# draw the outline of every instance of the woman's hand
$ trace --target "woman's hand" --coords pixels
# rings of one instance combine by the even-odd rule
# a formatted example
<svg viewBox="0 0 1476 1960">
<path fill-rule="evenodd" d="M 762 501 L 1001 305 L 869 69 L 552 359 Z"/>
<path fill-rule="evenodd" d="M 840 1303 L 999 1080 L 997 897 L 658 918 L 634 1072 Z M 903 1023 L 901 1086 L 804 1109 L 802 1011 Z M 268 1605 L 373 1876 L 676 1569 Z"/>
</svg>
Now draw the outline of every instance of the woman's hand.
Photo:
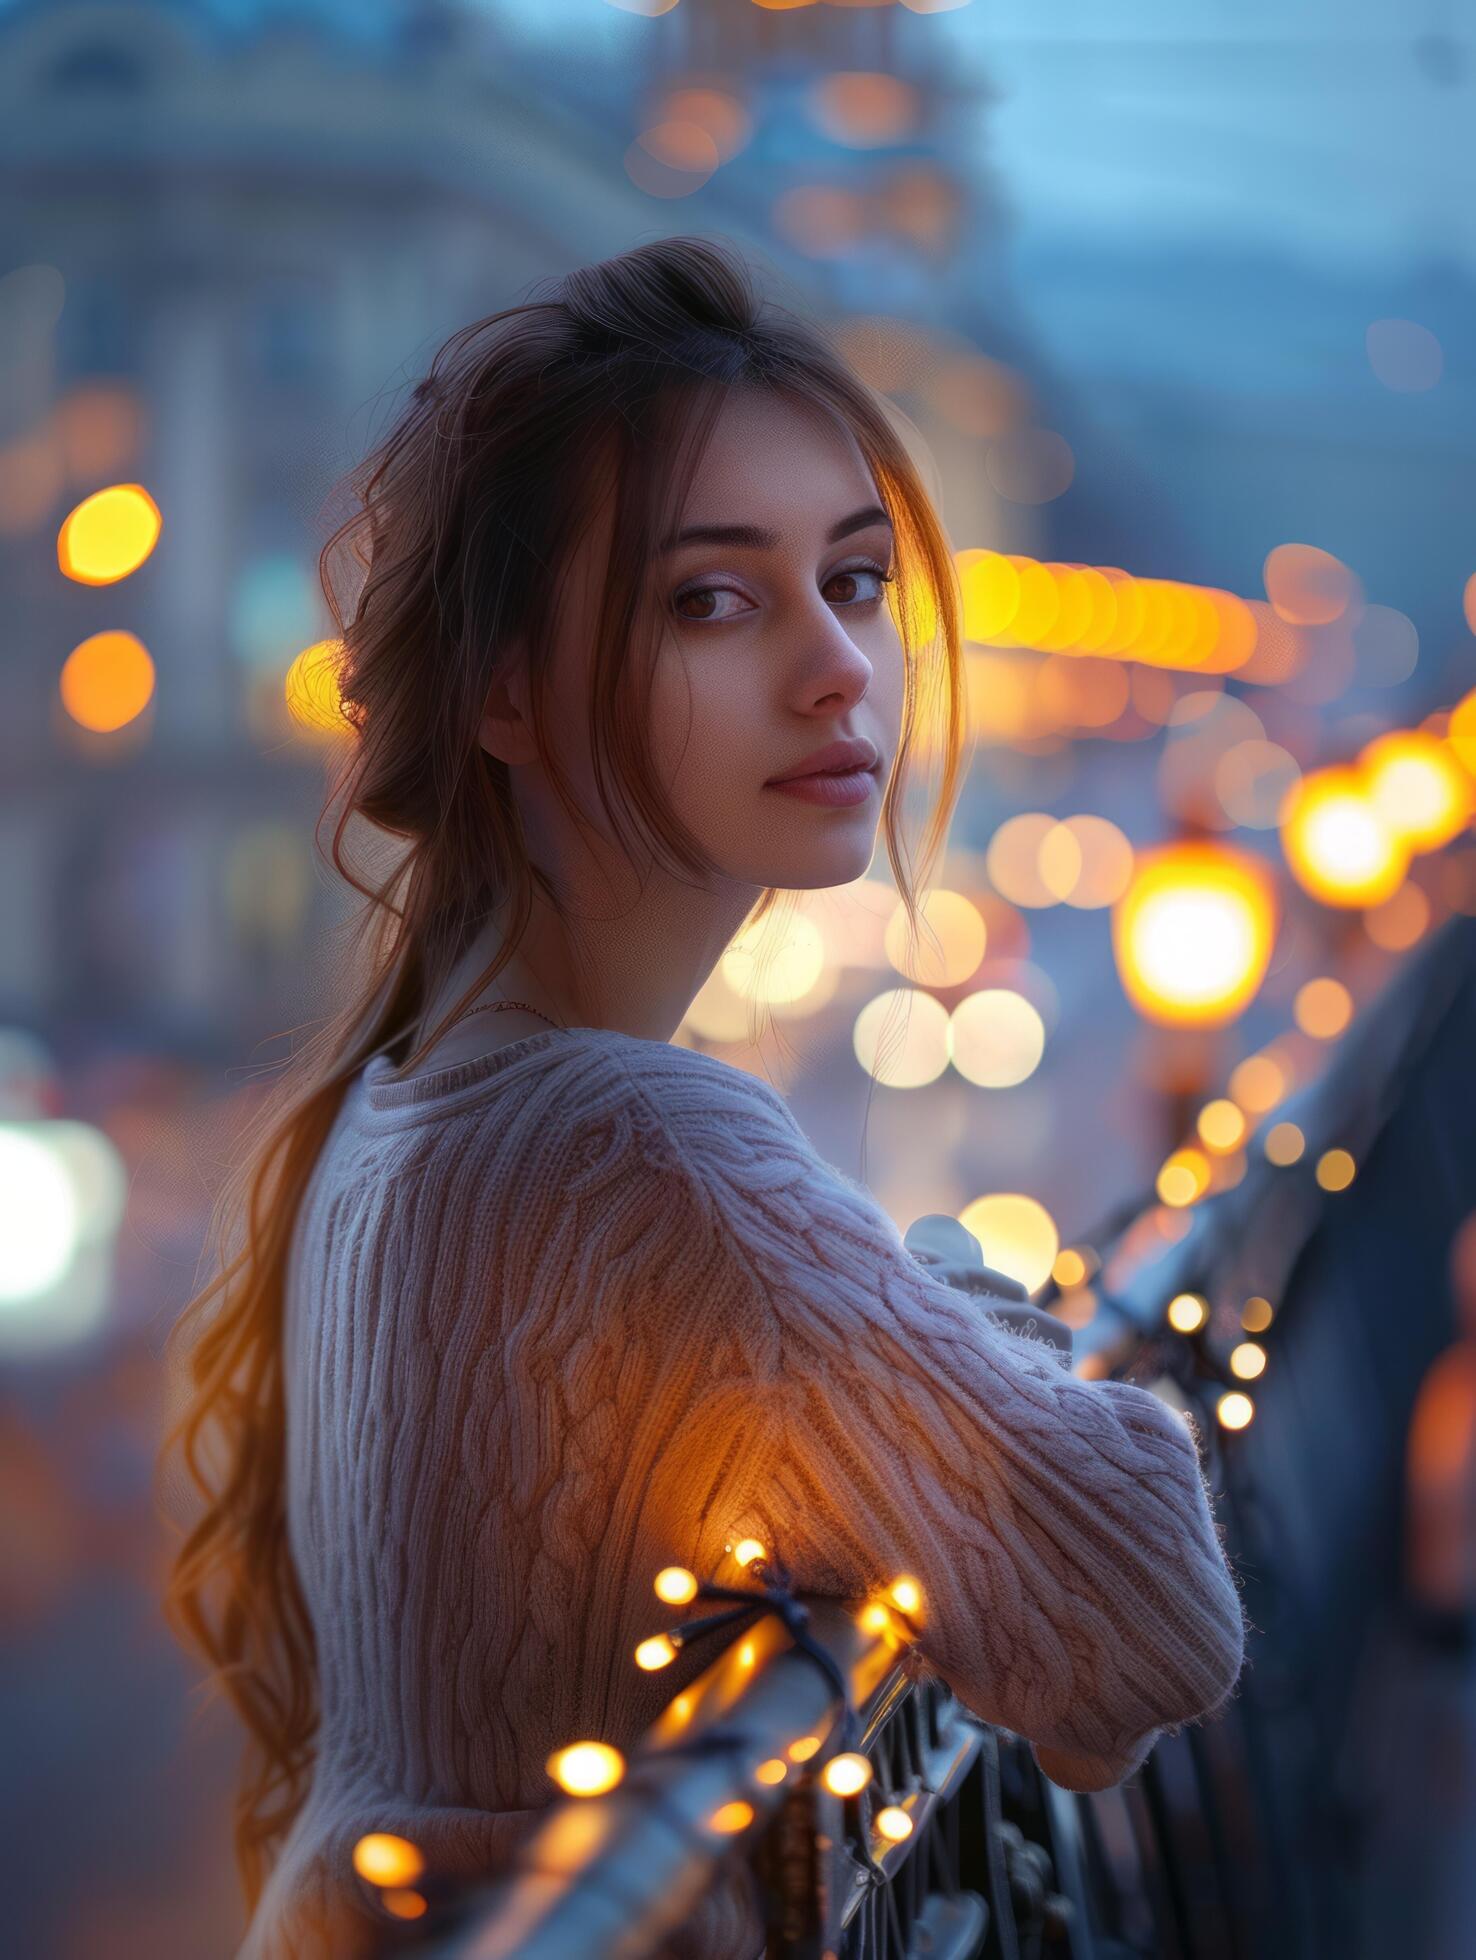
<svg viewBox="0 0 1476 1960">
<path fill-rule="evenodd" d="M 1029 1303 L 1023 1287 L 1017 1282 L 978 1263 L 947 1260 L 925 1248 L 909 1247 L 914 1259 L 934 1277 L 958 1290 L 978 1296 L 990 1316 L 1009 1328 L 1041 1337 L 1070 1358 L 1073 1354 L 1073 1330 L 1045 1309 Z"/>
</svg>

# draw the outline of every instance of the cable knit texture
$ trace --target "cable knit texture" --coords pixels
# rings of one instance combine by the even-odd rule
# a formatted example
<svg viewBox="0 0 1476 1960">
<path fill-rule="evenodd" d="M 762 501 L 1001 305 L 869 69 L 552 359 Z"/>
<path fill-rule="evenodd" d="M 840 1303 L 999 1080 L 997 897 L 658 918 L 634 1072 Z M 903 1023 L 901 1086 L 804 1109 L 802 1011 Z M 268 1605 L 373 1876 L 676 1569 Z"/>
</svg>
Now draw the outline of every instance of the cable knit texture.
<svg viewBox="0 0 1476 1960">
<path fill-rule="evenodd" d="M 1070 1790 L 1108 1787 L 1138 1768 L 1160 1733 L 1219 1709 L 1243 1663 L 1244 1615 L 1187 1422 L 1144 1387 L 1075 1377 L 1064 1353 L 991 1319 L 983 1302 L 930 1277 L 871 1193 L 820 1158 L 782 1098 L 763 1081 L 697 1051 L 599 1029 L 548 1030 L 436 1073 L 402 1080 L 378 1057 L 351 1086 L 297 1217 L 286 1312 L 289 1538 L 317 1634 L 323 1720 L 314 1783 L 251 1924 L 239 1960 L 352 1960 L 373 1950 L 375 1928 L 350 1862 L 359 1835 L 389 1829 L 417 1842 L 434 1870 L 475 1876 L 503 1865 L 553 1795 L 545 1759 L 568 1740 L 599 1737 L 626 1749 L 713 1656 L 700 1646 L 655 1676 L 633 1665 L 633 1646 L 668 1620 L 650 1586 L 662 1565 L 733 1573 L 723 1548 L 750 1533 L 778 1551 L 799 1589 L 854 1599 L 905 1570 L 921 1579 L 928 1618 L 912 1664 L 931 1666 L 977 1714 L 1029 1739 L 1046 1774 Z M 667 1960 L 752 1960 L 764 1933 L 741 1862 L 666 1950 Z"/>
</svg>

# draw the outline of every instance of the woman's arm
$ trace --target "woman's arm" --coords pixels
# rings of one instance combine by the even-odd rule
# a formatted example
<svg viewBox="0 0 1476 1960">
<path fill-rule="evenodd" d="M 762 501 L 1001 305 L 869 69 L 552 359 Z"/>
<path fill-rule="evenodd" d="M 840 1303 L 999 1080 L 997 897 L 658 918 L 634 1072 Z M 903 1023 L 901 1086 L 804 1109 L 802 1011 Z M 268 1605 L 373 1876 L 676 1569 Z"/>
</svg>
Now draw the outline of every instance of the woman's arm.
<svg viewBox="0 0 1476 1960">
<path fill-rule="evenodd" d="M 1045 1772 L 1068 1789 L 1106 1788 L 1139 1767 L 1159 1732 L 1215 1711 L 1233 1691 L 1243 1661 L 1244 1625 L 1237 1585 L 1220 1543 L 1194 1436 L 1181 1415 L 1141 1386 L 1076 1378 L 1060 1348 L 999 1324 L 984 1304 L 935 1279 L 904 1247 L 895 1224 L 865 1189 L 823 1161 L 773 1091 L 745 1085 L 719 1113 L 682 1099 L 664 1114 L 685 1170 L 690 1216 L 680 1235 L 691 1256 L 667 1283 L 690 1289 L 690 1305 L 662 1300 L 659 1317 L 669 1343 L 689 1315 L 691 1340 L 705 1342 L 715 1367 L 696 1381 L 649 1498 L 667 1518 L 678 1563 L 694 1504 L 728 1539 L 753 1534 L 781 1557 L 798 1589 L 855 1598 L 907 1571 L 922 1583 L 926 1608 L 919 1653 L 978 1715 L 1029 1739 Z"/>
</svg>

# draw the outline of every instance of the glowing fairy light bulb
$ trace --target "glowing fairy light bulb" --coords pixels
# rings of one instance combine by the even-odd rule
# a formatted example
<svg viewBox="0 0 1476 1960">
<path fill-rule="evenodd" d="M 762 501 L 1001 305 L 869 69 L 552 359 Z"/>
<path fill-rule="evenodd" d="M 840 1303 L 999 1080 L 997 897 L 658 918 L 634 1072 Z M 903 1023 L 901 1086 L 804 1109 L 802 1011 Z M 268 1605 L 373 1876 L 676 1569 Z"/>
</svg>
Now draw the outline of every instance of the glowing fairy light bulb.
<svg viewBox="0 0 1476 1960">
<path fill-rule="evenodd" d="M 354 1846 L 352 1860 L 356 1873 L 368 1883 L 383 1887 L 405 1887 L 421 1876 L 425 1868 L 425 1859 L 416 1845 L 403 1837 L 388 1833 L 376 1832 L 361 1837 Z"/>
<path fill-rule="evenodd" d="M 711 1829 L 724 1834 L 733 1834 L 744 1830 L 753 1822 L 755 1814 L 752 1805 L 742 1800 L 735 1800 L 722 1804 L 710 1817 L 709 1822 Z"/>
<path fill-rule="evenodd" d="M 685 1568 L 674 1566 L 661 1569 L 654 1582 L 654 1589 L 658 1597 L 667 1604 L 678 1605 L 687 1603 L 695 1597 L 698 1590 L 698 1583 L 694 1574 Z"/>
<path fill-rule="evenodd" d="M 1241 1379 L 1248 1380 L 1257 1378 L 1265 1371 L 1267 1357 L 1266 1351 L 1259 1343 L 1248 1341 L 1236 1344 L 1229 1356 L 1229 1366 L 1232 1373 Z"/>
<path fill-rule="evenodd" d="M 1196 1332 L 1207 1323 L 1209 1316 L 1208 1302 L 1200 1295 L 1186 1292 L 1175 1296 L 1169 1303 L 1166 1313 L 1169 1324 L 1179 1333 L 1188 1334 Z"/>
<path fill-rule="evenodd" d="M 624 1776 L 625 1762 L 620 1752 L 609 1745 L 593 1740 L 569 1745 L 550 1756 L 546 1766 L 549 1774 L 568 1794 L 585 1796 L 601 1794 L 617 1786 Z"/>
<path fill-rule="evenodd" d="M 874 1820 L 875 1827 L 880 1834 L 892 1842 L 901 1842 L 911 1835 L 914 1827 L 912 1819 L 904 1808 L 893 1805 L 884 1808 L 878 1812 Z"/>
<path fill-rule="evenodd" d="M 892 1584 L 890 1591 L 890 1598 L 900 1610 L 909 1614 L 915 1614 L 920 1610 L 922 1603 L 922 1590 L 918 1581 L 910 1575 L 900 1575 Z"/>
<path fill-rule="evenodd" d="M 676 1658 L 677 1648 L 672 1639 L 666 1634 L 659 1634 L 643 1641 L 636 1647 L 634 1657 L 638 1666 L 647 1671 L 655 1671 L 666 1666 Z"/>
<path fill-rule="evenodd" d="M 738 1564 L 746 1568 L 758 1561 L 766 1558 L 766 1550 L 761 1542 L 752 1538 L 745 1538 L 735 1546 L 733 1555 Z"/>
<path fill-rule="evenodd" d="M 831 1759 L 822 1773 L 822 1780 L 826 1788 L 835 1795 L 846 1797 L 859 1793 L 872 1779 L 872 1766 L 866 1757 L 856 1752 L 844 1752 Z"/>
<path fill-rule="evenodd" d="M 1238 1391 L 1231 1391 L 1222 1396 L 1217 1403 L 1216 1414 L 1222 1427 L 1232 1430 L 1238 1430 L 1246 1428 L 1254 1416 L 1254 1403 L 1249 1396 Z"/>
</svg>

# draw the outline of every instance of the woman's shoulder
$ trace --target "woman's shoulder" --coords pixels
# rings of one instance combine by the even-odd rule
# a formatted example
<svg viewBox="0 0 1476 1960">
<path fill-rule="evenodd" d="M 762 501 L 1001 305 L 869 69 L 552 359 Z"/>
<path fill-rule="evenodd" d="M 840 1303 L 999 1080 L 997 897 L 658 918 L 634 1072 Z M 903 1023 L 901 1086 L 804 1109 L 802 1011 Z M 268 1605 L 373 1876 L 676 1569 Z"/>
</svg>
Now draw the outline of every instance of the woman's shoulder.
<svg viewBox="0 0 1476 1960">
<path fill-rule="evenodd" d="M 545 1056 L 553 1065 L 545 1071 L 542 1085 L 545 1120 L 580 1128 L 616 1111 L 664 1124 L 678 1134 L 724 1122 L 741 1124 L 745 1118 L 790 1134 L 799 1135 L 798 1124 L 782 1094 L 761 1076 L 699 1048 L 641 1038 L 612 1029 L 573 1029 L 569 1044 L 556 1044 Z"/>
<path fill-rule="evenodd" d="M 498 1095 L 472 1097 L 457 1122 L 439 1128 L 438 1155 L 455 1164 L 458 1182 L 470 1174 L 526 1192 L 531 1182 L 548 1193 L 605 1204 L 611 1216 L 666 1203 L 676 1210 L 726 1208 L 734 1194 L 807 1176 L 816 1162 L 812 1145 L 781 1094 L 768 1081 L 703 1050 L 645 1039 L 606 1029 L 572 1029 L 541 1044 Z"/>
</svg>

